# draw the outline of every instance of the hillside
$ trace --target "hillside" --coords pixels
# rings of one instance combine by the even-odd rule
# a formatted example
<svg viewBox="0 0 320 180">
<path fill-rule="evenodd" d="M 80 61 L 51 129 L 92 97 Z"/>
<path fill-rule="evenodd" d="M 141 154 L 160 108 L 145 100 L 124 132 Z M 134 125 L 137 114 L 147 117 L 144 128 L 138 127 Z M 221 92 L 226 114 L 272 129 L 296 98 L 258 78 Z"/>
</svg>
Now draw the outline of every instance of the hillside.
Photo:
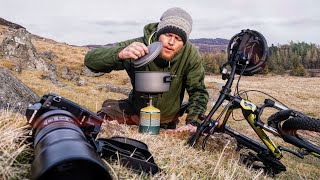
<svg viewBox="0 0 320 180">
<path fill-rule="evenodd" d="M 24 27 L 20 25 L 6 20 L 0 17 L 0 25 L 11 28 L 15 29 L 24 28 Z"/>
<path fill-rule="evenodd" d="M 67 44 L 29 33 L 33 47 L 34 58 L 41 59 L 48 64 L 48 69 L 19 69 L 14 57 L 8 58 L 0 52 L 0 67 L 5 67 L 20 80 L 40 96 L 52 92 L 67 98 L 94 112 L 98 111 L 105 99 L 122 99 L 127 98 L 126 90 L 131 89 L 130 81 L 125 71 L 116 71 L 106 74 L 91 74 L 86 71 L 83 62 L 84 57 L 90 48 L 101 47 L 96 45 L 84 47 L 71 46 Z M 176 133 L 169 131 L 161 130 L 160 135 L 156 136 L 140 134 L 136 126 L 117 125 L 105 122 L 99 137 L 124 136 L 136 139 L 145 142 L 148 146 L 156 162 L 164 171 L 154 176 L 133 172 L 123 167 L 117 162 L 110 162 L 112 171 L 118 179 L 273 179 L 259 171 L 247 168 L 238 162 L 240 155 L 236 150 L 231 137 L 220 140 L 213 135 L 209 140 L 205 151 L 202 151 L 200 145 L 195 148 L 191 148 L 185 144 L 190 134 L 186 133 Z M 285 76 L 260 76 L 242 77 L 240 84 L 240 90 L 253 89 L 260 90 L 272 95 L 284 103 L 309 115 L 320 117 L 320 102 L 319 87 L 320 78 L 304 78 Z M 13 113 L 9 111 L 0 111 L 0 179 L 27 179 L 30 172 L 30 163 L 32 159 L 33 150 L 25 145 L 17 143 L 23 136 L 26 119 L 22 114 Z M 280 161 L 287 166 L 287 171 L 277 175 L 275 179 L 316 179 L 320 174 L 319 170 L 320 166 L 319 160 L 309 156 L 304 159 L 300 159 L 288 153 L 284 153 L 284 158 Z M 210 94 L 208 109 L 212 107 L 222 86 L 226 83 L 217 75 L 207 76 L 204 80 Z M 221 48 L 226 45 L 227 40 L 219 39 L 204 39 L 192 40 L 192 43 L 209 50 L 214 47 Z M 234 117 L 237 121 L 230 121 L 231 126 L 253 138 L 258 140 L 246 122 L 240 119 L 244 118 L 235 112 Z M 0 44 L 10 35 L 14 34 L 21 26 L 3 21 L 0 25 Z M 266 96 L 256 93 L 249 93 L 250 100 L 256 103 L 261 103 Z M 288 145 L 271 135 L 277 144 L 283 144 L 287 147 Z M 183 125 L 185 116 L 182 116 L 179 126 Z M 267 115 L 272 114 L 268 110 Z M 217 137 L 222 136 L 218 133 Z"/>
</svg>

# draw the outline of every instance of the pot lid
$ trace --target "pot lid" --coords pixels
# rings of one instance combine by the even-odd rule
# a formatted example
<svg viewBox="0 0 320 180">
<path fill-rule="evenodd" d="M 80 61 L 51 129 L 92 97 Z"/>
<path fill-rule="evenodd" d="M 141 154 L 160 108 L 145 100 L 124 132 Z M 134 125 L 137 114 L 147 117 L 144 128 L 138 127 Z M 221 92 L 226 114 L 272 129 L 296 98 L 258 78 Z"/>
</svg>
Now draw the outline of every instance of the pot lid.
<svg viewBox="0 0 320 180">
<path fill-rule="evenodd" d="M 133 61 L 134 67 L 137 68 L 141 67 L 147 64 L 155 59 L 160 53 L 162 49 L 162 43 L 160 42 L 155 42 L 153 43 L 148 46 L 147 47 L 149 51 L 149 53 L 142 57 L 138 59 Z"/>
</svg>

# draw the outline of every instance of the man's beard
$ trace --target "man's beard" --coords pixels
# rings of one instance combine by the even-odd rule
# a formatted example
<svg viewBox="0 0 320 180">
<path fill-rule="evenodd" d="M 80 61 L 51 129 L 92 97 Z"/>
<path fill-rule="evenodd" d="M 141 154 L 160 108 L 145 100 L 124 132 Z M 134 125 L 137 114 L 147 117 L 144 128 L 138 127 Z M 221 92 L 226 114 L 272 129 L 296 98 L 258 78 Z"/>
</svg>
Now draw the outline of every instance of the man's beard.
<svg viewBox="0 0 320 180">
<path fill-rule="evenodd" d="M 159 55 L 160 58 L 167 61 L 171 61 L 174 57 L 175 55 L 175 53 L 170 56 L 167 55 L 161 52 Z"/>
<path fill-rule="evenodd" d="M 163 53 L 163 51 L 160 52 L 159 57 L 164 60 L 169 61 L 171 61 L 176 55 L 177 54 L 179 53 L 181 49 L 177 51 L 173 51 L 175 52 L 169 55 L 165 53 Z"/>
</svg>

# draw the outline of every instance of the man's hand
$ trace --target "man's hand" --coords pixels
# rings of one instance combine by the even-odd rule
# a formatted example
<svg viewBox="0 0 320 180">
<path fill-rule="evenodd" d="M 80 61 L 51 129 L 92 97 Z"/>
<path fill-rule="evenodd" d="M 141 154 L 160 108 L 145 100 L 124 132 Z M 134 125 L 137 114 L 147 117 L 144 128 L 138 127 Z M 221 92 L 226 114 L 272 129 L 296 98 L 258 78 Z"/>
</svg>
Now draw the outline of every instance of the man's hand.
<svg viewBox="0 0 320 180">
<path fill-rule="evenodd" d="M 133 59 L 137 59 L 143 56 L 148 53 L 149 53 L 149 51 L 146 45 L 140 42 L 134 42 L 132 43 L 118 53 L 118 55 L 119 59 L 124 60 L 124 59 L 128 59 L 132 58 Z"/>
<path fill-rule="evenodd" d="M 178 128 L 175 130 L 173 131 L 178 132 L 184 132 L 188 131 L 188 132 L 192 133 L 196 132 L 197 128 L 197 127 L 190 124 L 189 124 L 182 126 Z"/>
</svg>

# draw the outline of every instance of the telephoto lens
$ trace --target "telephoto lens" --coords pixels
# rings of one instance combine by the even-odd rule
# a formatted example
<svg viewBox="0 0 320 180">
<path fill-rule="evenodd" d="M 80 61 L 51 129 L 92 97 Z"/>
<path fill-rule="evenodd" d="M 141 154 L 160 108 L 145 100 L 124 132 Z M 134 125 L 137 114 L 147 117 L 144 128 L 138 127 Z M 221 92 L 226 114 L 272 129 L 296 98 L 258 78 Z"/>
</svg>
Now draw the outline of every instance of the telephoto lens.
<svg viewBox="0 0 320 180">
<path fill-rule="evenodd" d="M 81 128 L 80 120 L 77 120 L 73 114 L 65 110 L 59 109 L 55 109 L 41 112 L 42 103 L 36 103 L 28 108 L 27 112 L 28 116 L 27 115 L 28 122 L 32 127 L 31 134 L 33 138 L 34 154 L 34 160 L 31 169 L 31 175 L 30 179 L 39 180 L 84 180 L 111 179 L 111 177 L 103 162 L 92 144 L 89 142 Z"/>
</svg>

